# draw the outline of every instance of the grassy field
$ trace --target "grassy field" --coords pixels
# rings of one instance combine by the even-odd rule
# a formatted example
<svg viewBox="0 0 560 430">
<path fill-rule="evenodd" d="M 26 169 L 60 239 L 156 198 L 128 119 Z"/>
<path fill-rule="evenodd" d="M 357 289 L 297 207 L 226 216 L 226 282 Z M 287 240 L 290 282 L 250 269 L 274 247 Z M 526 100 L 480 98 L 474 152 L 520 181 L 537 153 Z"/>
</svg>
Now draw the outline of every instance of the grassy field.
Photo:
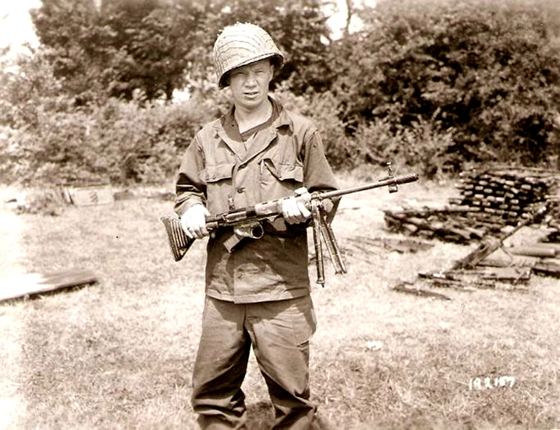
<svg viewBox="0 0 560 430">
<path fill-rule="evenodd" d="M 158 216 L 171 213 L 172 202 L 150 199 L 119 201 L 109 206 L 63 208 L 58 215 L 15 215 L 4 207 L 0 210 L 1 276 L 33 272 L 79 268 L 92 270 L 99 278 L 98 284 L 32 299 L 0 304 L 0 429 L 192 429 L 196 421 L 189 404 L 192 365 L 198 342 L 203 298 L 204 241 L 197 242 L 182 262 L 174 263 Z M 478 290 L 473 292 L 439 290 L 453 299 L 447 301 L 407 295 L 390 290 L 398 282 L 415 280 L 418 270 L 439 270 L 467 253 L 470 247 L 435 242 L 431 250 L 403 254 L 381 248 L 345 256 L 349 274 L 339 277 L 327 266 L 327 287 L 313 287 L 319 328 L 312 342 L 312 392 L 322 416 L 336 429 L 551 429 L 560 427 L 560 287 L 557 279 L 532 277 L 528 291 Z M 402 187 L 396 195 L 379 189 L 344 198 L 333 227 L 343 248 L 357 237 L 399 237 L 385 231 L 381 209 L 412 202 L 441 203 L 454 192 L 450 185 L 414 183 Z M 252 357 L 245 385 L 252 429 L 266 429 L 271 413 L 264 382 Z M 1 189 L 2 202 L 12 190 Z"/>
</svg>

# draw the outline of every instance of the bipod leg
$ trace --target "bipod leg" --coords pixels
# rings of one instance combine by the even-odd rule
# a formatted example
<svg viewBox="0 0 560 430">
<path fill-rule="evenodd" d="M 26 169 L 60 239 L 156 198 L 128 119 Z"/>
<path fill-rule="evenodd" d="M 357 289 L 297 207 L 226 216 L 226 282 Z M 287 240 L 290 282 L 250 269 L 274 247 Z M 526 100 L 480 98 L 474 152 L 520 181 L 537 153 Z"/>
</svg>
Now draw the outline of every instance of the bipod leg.
<svg viewBox="0 0 560 430">
<path fill-rule="evenodd" d="M 317 279 L 316 283 L 324 287 L 325 283 L 324 268 L 323 254 L 321 238 L 321 216 L 319 208 L 320 203 L 314 200 L 311 201 L 312 206 L 313 234 L 314 245 L 316 260 Z"/>
<path fill-rule="evenodd" d="M 332 229 L 331 225 L 327 222 L 326 218 L 326 214 L 325 210 L 321 207 L 319 207 L 320 229 L 321 233 L 334 266 L 336 274 L 346 274 L 347 272 L 344 261 L 340 252 L 340 249 L 337 243 L 336 238 Z"/>
</svg>

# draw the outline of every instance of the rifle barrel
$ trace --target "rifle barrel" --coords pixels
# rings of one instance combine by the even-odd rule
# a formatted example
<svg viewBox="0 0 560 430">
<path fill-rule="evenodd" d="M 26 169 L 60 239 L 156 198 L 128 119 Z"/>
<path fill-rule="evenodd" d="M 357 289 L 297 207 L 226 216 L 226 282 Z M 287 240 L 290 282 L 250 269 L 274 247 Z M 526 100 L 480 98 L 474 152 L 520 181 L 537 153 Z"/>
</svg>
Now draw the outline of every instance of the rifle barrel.
<svg viewBox="0 0 560 430">
<path fill-rule="evenodd" d="M 318 197 L 321 199 L 331 198 L 354 193 L 366 190 L 371 189 L 387 186 L 403 184 L 417 181 L 419 177 L 416 173 L 408 175 L 384 179 L 376 182 L 370 183 L 365 184 L 340 190 L 337 190 L 319 193 Z"/>
</svg>

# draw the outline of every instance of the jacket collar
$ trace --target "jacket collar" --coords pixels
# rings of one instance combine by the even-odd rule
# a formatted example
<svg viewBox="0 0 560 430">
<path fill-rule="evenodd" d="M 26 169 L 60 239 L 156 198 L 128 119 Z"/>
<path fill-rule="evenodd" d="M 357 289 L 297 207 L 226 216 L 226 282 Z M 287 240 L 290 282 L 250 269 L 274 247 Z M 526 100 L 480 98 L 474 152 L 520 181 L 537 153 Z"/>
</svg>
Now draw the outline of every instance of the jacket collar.
<svg viewBox="0 0 560 430">
<path fill-rule="evenodd" d="M 251 145 L 247 151 L 243 142 L 235 138 L 235 134 L 227 129 L 236 123 L 233 116 L 234 108 L 233 105 L 226 114 L 220 119 L 215 121 L 213 127 L 216 136 L 222 139 L 227 146 L 233 151 L 241 162 L 248 161 L 266 149 L 275 138 L 279 129 L 283 127 L 288 127 L 292 133 L 294 129 L 293 119 L 290 116 L 289 112 L 278 102 L 269 95 L 269 100 L 273 103 L 273 107 L 279 109 L 279 115 L 273 123 L 271 128 L 258 132 L 269 134 L 258 139 L 258 145 Z"/>
<path fill-rule="evenodd" d="M 277 107 L 280 112 L 278 118 L 274 121 L 274 125 L 277 130 L 283 126 L 288 126 L 292 133 L 294 129 L 293 121 L 288 112 L 284 107 L 284 106 L 273 98 L 274 97 L 269 96 L 269 98 L 273 104 L 273 105 Z"/>
</svg>

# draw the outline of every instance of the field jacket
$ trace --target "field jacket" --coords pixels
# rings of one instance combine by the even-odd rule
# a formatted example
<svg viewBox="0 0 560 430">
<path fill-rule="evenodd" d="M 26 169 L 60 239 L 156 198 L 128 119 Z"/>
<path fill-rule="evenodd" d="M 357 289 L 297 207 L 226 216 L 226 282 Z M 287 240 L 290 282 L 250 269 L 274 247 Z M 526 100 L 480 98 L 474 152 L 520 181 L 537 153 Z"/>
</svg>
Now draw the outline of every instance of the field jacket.
<svg viewBox="0 0 560 430">
<path fill-rule="evenodd" d="M 285 109 L 271 98 L 272 103 L 279 113 L 271 126 L 259 131 L 247 142 L 234 139 L 223 126 L 233 122 L 233 108 L 225 116 L 206 125 L 197 134 L 189 146 L 183 158 L 176 184 L 175 212 L 180 216 L 195 204 L 203 204 L 214 215 L 280 198 L 293 196 L 296 189 L 304 186 L 310 191 L 336 189 L 336 181 L 324 154 L 323 146 L 318 130 L 311 121 Z M 208 239 L 206 273 L 206 294 L 213 298 L 241 303 L 250 303 L 288 299 L 309 294 L 310 286 L 308 271 L 308 250 L 306 224 L 289 225 L 280 218 L 271 223 L 265 222 L 265 235 L 260 239 L 245 239 L 229 254 L 223 243 L 232 236 L 233 230 L 227 228 L 218 230 Z"/>
</svg>

